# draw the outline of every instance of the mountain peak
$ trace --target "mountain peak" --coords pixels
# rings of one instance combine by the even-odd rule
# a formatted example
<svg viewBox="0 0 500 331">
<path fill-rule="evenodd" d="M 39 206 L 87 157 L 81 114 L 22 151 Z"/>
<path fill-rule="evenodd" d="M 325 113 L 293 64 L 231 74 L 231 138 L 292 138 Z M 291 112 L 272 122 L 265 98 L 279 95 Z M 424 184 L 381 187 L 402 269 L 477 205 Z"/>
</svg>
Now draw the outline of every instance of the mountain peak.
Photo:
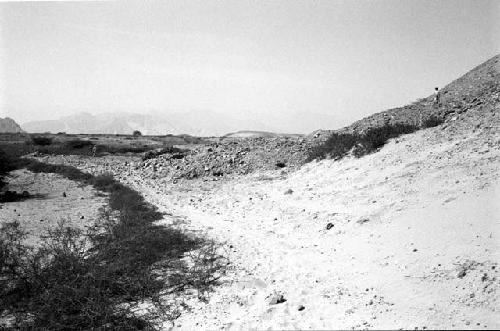
<svg viewBox="0 0 500 331">
<path fill-rule="evenodd" d="M 0 133 L 17 133 L 24 132 L 21 128 L 12 118 L 7 117 L 3 119 L 1 117 L 0 120 Z"/>
</svg>

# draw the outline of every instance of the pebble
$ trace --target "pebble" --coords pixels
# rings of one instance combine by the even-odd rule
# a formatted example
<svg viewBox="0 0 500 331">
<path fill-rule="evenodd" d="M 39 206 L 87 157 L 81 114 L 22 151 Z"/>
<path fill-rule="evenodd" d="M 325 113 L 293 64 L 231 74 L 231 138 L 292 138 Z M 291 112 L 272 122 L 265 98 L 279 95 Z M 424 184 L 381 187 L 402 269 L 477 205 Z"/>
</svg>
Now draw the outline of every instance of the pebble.
<svg viewBox="0 0 500 331">
<path fill-rule="evenodd" d="M 275 293 L 273 294 L 272 294 L 269 300 L 269 303 L 270 305 L 274 305 L 286 302 L 287 301 L 283 295 L 284 294 L 279 293 Z"/>
</svg>

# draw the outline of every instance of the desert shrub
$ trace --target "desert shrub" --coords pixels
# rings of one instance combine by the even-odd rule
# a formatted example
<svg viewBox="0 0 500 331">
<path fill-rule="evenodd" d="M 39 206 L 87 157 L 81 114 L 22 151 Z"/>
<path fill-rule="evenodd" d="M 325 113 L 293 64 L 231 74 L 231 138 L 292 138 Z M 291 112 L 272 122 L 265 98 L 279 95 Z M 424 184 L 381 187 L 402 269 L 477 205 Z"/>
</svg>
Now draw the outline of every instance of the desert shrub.
<svg viewBox="0 0 500 331">
<path fill-rule="evenodd" d="M 422 126 L 424 128 L 436 127 L 437 126 L 443 123 L 444 123 L 444 119 L 440 117 L 436 116 L 430 116 L 423 121 Z"/>
<path fill-rule="evenodd" d="M 137 154 L 147 152 L 153 150 L 159 146 L 155 145 L 145 145 L 139 146 L 135 145 L 108 145 L 110 146 L 98 145 L 99 149 L 104 152 L 115 155 L 126 154 L 130 153 Z"/>
<path fill-rule="evenodd" d="M 8 172 L 9 172 L 17 168 L 19 164 L 19 160 L 17 158 L 13 157 L 8 154 L 2 149 L 0 149 L 0 189 L 6 185 L 5 178 Z"/>
<path fill-rule="evenodd" d="M 199 144 L 204 142 L 204 139 L 199 137 L 195 137 L 190 135 L 184 134 L 180 134 L 182 135 L 178 135 L 178 137 L 183 139 L 187 144 Z"/>
<path fill-rule="evenodd" d="M 52 144 L 53 140 L 53 138 L 52 137 L 38 136 L 33 136 L 31 139 L 34 145 L 41 146 L 48 146 Z"/>
<path fill-rule="evenodd" d="M 276 165 L 276 167 L 281 168 L 282 168 L 286 167 L 286 163 L 282 162 L 277 162 Z"/>
<path fill-rule="evenodd" d="M 35 163 L 36 170 L 68 174 L 105 192 L 109 192 L 109 207 L 101 209 L 99 221 L 85 231 L 61 223 L 54 229 L 47 231 L 39 248 L 24 244 L 27 233 L 16 223 L 6 223 L 0 230 L 0 315 L 15 317 L 10 329 L 71 330 L 110 329 L 130 330 L 155 329 L 158 315 L 172 320 L 178 317 L 180 306 L 166 303 L 161 299 L 165 295 L 174 295 L 186 289 L 195 289 L 200 297 L 216 283 L 226 263 L 217 252 L 217 245 L 185 234 L 178 230 L 156 224 L 163 216 L 137 192 L 117 182 L 108 174 L 92 178 L 76 169 L 72 171 L 67 166 L 57 165 L 40 166 Z M 150 307 L 146 313 L 137 316 L 135 312 L 142 302 L 148 302 Z"/>
<path fill-rule="evenodd" d="M 82 149 L 86 147 L 89 148 L 94 145 L 91 141 L 87 140 L 74 139 L 72 140 L 67 141 L 64 143 L 64 147 L 70 149 Z"/>
<path fill-rule="evenodd" d="M 182 155 L 183 158 L 188 151 L 188 150 L 175 147 L 171 146 L 169 146 L 159 149 L 150 150 L 144 153 L 145 154 L 141 157 L 143 161 L 149 159 L 155 158 L 159 156 L 164 154 L 181 155 Z"/>
<path fill-rule="evenodd" d="M 375 151 L 385 145 L 385 144 L 389 139 L 397 137 L 403 134 L 408 134 L 416 131 L 419 128 L 413 125 L 403 124 L 389 124 L 379 127 L 375 127 L 368 130 L 361 136 L 360 141 L 361 148 L 356 151 L 357 155 L 361 156 Z"/>
<path fill-rule="evenodd" d="M 109 173 L 105 173 L 97 176 L 92 179 L 92 185 L 97 189 L 101 191 L 110 191 L 112 185 L 116 184 L 116 182 L 113 177 L 113 175 Z"/>
<path fill-rule="evenodd" d="M 314 147 L 309 151 L 307 161 L 311 161 L 315 159 L 323 159 L 329 157 L 336 160 L 340 159 L 350 153 L 358 157 L 374 152 L 386 144 L 389 139 L 397 137 L 403 134 L 407 134 L 415 131 L 419 128 L 410 124 L 387 124 L 380 127 L 371 128 L 362 134 L 354 133 L 334 133 L 323 143 Z"/>
<path fill-rule="evenodd" d="M 3 151 L 3 149 L 0 149 L 0 175 L 4 175 L 8 172 L 15 169 L 15 163 L 13 159 L 8 154 Z"/>
<path fill-rule="evenodd" d="M 48 230 L 44 237 L 44 241 L 39 249 L 22 243 L 26 236 L 26 232 L 20 228 L 19 223 L 6 223 L 0 236 L 0 271 L 2 286 L 0 309 L 9 311 L 16 318 L 12 329 L 79 330 L 99 327 L 133 329 L 140 329 L 149 325 L 147 321 L 134 317 L 129 307 L 117 307 L 117 284 L 111 269 L 103 265 L 98 265 L 99 262 L 92 250 L 86 249 L 90 236 L 84 236 L 81 230 L 65 226 L 62 222 L 56 229 Z"/>
<path fill-rule="evenodd" d="M 73 139 L 66 141 L 54 141 L 49 145 L 35 145 L 35 151 L 45 154 L 60 155 L 88 155 L 90 152 L 90 148 L 94 145 L 92 141 L 77 139 Z"/>
<path fill-rule="evenodd" d="M 339 159 L 343 157 L 361 140 L 359 134 L 343 133 L 333 133 L 325 142 L 312 148 L 309 152 L 308 159 L 306 160 L 311 161 L 315 159 L 323 159 L 327 157 L 330 157 L 334 159 Z"/>
</svg>

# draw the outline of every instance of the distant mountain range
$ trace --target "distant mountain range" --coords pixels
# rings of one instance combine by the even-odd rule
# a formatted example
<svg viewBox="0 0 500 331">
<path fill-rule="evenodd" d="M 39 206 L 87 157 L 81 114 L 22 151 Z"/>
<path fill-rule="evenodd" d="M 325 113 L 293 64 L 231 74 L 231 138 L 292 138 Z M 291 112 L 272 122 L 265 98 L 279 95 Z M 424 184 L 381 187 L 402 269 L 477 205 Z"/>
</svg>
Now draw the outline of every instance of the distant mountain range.
<svg viewBox="0 0 500 331">
<path fill-rule="evenodd" d="M 146 135 L 187 134 L 199 136 L 221 136 L 228 133 L 243 130 L 254 130 L 284 133 L 306 133 L 319 128 L 334 128 L 346 123 L 333 116 L 313 114 L 298 114 L 283 118 L 274 114 L 263 116 L 245 116 L 245 118 L 208 111 L 192 111 L 187 113 L 164 114 L 152 113 L 148 114 L 128 113 L 110 113 L 94 115 L 89 113 L 80 113 L 55 120 L 33 121 L 25 123 L 21 126 L 26 132 L 37 133 L 49 132 L 54 133 L 60 132 L 96 134 L 100 133 L 109 134 L 131 134 L 135 129 Z"/>
<path fill-rule="evenodd" d="M 16 133 L 23 132 L 23 131 L 19 125 L 12 119 L 8 117 L 4 118 L 5 119 L 0 118 L 0 133 Z"/>
</svg>

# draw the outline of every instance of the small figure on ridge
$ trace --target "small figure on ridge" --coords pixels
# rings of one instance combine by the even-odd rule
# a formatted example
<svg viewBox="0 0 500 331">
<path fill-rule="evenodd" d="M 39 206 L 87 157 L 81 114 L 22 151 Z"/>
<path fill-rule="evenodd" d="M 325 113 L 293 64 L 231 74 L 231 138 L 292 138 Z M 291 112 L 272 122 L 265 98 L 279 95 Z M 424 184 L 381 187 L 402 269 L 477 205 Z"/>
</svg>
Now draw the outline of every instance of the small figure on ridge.
<svg viewBox="0 0 500 331">
<path fill-rule="evenodd" d="M 436 106 L 440 106 L 440 96 L 441 98 L 440 92 L 438 87 L 435 87 L 434 101 L 434 105 Z"/>
</svg>

